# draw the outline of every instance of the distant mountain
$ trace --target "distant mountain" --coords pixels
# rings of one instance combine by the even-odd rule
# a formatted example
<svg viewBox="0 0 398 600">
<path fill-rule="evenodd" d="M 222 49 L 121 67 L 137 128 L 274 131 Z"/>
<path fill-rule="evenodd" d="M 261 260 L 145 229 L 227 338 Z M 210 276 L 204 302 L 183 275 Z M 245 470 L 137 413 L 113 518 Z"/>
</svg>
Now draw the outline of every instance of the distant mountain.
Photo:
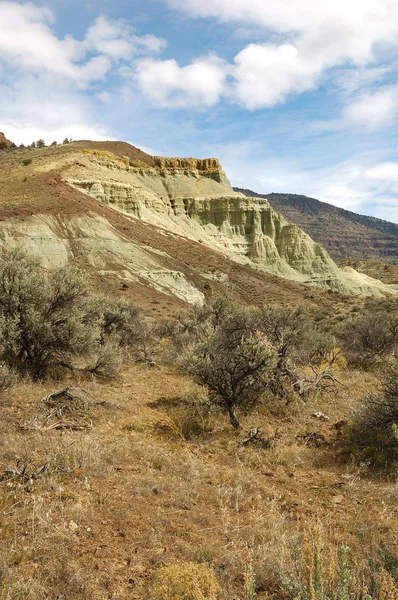
<svg viewBox="0 0 398 600">
<path fill-rule="evenodd" d="M 323 245 L 332 258 L 347 258 L 376 259 L 386 262 L 398 262 L 398 225 L 378 218 L 361 215 L 331 205 L 303 195 L 275 193 L 265 194 L 259 194 L 247 189 L 235 188 L 233 189 L 251 197 L 267 198 L 275 210 L 280 213 L 289 221 L 297 224 L 315 240 Z"/>
</svg>

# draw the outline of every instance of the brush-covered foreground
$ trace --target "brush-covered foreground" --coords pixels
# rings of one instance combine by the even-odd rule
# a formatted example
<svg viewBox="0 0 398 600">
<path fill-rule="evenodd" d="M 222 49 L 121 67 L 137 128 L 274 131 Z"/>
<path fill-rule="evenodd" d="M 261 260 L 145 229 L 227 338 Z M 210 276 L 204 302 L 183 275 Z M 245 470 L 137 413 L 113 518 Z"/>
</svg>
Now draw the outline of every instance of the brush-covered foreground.
<svg viewBox="0 0 398 600">
<path fill-rule="evenodd" d="M 262 404 L 243 421 L 243 430 L 233 431 L 226 415 L 214 408 L 208 413 L 195 410 L 195 399 L 203 392 L 169 363 L 153 369 L 145 365 L 125 366 L 120 378 L 110 383 L 87 381 L 20 383 L 2 397 L 0 426 L 0 596 L 1 600 L 32 599 L 204 600 L 300 599 L 397 599 L 398 559 L 398 519 L 397 486 L 395 480 L 369 473 L 366 465 L 342 460 L 341 421 L 349 419 L 360 398 L 379 387 L 373 374 L 342 369 L 338 378 L 348 387 L 314 393 L 305 405 L 290 406 L 274 417 Z M 67 415 L 47 395 L 68 385 L 84 387 L 84 399 Z M 247 443 L 249 428 L 261 428 L 268 444 Z"/>
</svg>

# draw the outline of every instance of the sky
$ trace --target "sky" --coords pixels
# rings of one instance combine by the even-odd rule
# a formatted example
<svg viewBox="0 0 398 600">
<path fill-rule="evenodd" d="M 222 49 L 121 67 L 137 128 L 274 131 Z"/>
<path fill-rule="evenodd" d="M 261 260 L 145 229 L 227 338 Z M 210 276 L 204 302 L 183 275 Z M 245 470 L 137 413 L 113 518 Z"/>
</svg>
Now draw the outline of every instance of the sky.
<svg viewBox="0 0 398 600">
<path fill-rule="evenodd" d="M 0 130 L 18 145 L 42 138 L 48 143 L 70 137 L 74 139 L 122 139 L 154 155 L 218 157 L 232 184 L 262 193 L 285 192 L 308 195 L 349 210 L 398 222 L 398 0 L 83 0 L 47 0 L 24 3 L 0 0 Z"/>
</svg>

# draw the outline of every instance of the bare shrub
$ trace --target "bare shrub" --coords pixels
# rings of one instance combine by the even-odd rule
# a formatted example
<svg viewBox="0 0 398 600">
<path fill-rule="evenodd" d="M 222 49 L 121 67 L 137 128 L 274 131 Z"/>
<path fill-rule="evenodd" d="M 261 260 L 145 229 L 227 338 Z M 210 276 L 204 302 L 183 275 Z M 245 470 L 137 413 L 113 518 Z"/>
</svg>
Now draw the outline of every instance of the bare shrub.
<svg viewBox="0 0 398 600">
<path fill-rule="evenodd" d="M 26 451 L 23 455 L 17 456 L 7 464 L 2 465 L 2 469 L 0 471 L 0 482 L 7 482 L 9 487 L 13 485 L 29 489 L 33 482 L 43 476 L 47 469 L 47 463 L 42 461 L 38 462 L 37 457 L 34 453 Z"/>
<path fill-rule="evenodd" d="M 325 363 L 323 369 L 317 369 L 317 365 L 327 357 L 334 345 L 334 341 L 332 337 L 324 332 L 318 330 L 316 325 L 313 321 L 301 308 L 291 309 L 280 309 L 269 307 L 262 309 L 258 314 L 258 328 L 263 331 L 275 348 L 277 352 L 278 359 L 273 372 L 273 376 L 270 383 L 270 389 L 275 395 L 288 399 L 291 392 L 296 392 L 303 397 L 312 389 L 326 382 L 330 375 L 330 366 L 334 362 L 333 357 Z M 312 377 L 304 377 L 299 369 L 309 364 L 314 372 Z"/>
<path fill-rule="evenodd" d="M 40 403 L 40 407 L 47 419 L 54 418 L 60 419 L 66 416 L 86 417 L 89 412 L 92 401 L 89 394 L 84 389 L 76 387 L 69 387 L 45 396 Z"/>
</svg>

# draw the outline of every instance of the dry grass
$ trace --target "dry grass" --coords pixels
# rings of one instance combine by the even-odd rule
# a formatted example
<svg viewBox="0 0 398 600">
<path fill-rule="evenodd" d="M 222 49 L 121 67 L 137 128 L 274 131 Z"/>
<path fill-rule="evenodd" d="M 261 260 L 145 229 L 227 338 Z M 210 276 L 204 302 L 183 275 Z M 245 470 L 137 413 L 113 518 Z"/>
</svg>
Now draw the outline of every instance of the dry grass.
<svg viewBox="0 0 398 600">
<path fill-rule="evenodd" d="M 244 420 L 244 428 L 261 427 L 267 437 L 279 434 L 269 451 L 240 445 L 246 432 L 233 432 L 223 414 L 214 419 L 211 432 L 200 433 L 189 440 L 182 433 L 173 406 L 176 397 L 186 396 L 193 386 L 167 366 L 155 371 L 139 365 L 125 369 L 122 381 L 105 384 L 89 382 L 86 390 L 95 400 L 91 406 L 92 428 L 82 431 L 54 430 L 26 426 L 40 413 L 40 399 L 55 390 L 49 384 L 21 384 L 9 392 L 0 423 L 0 464 L 14 466 L 26 456 L 30 460 L 28 478 L 0 481 L 0 522 L 1 532 L 0 563 L 2 570 L 0 599 L 39 598 L 150 600 L 152 587 L 160 570 L 170 565 L 194 562 L 205 563 L 213 570 L 221 588 L 220 600 L 245 599 L 248 593 L 247 567 L 251 564 L 256 577 L 257 599 L 282 598 L 283 576 L 291 571 L 293 542 L 321 521 L 332 551 L 345 542 L 358 563 L 365 561 L 364 552 L 376 551 L 380 540 L 396 552 L 398 515 L 395 483 L 372 479 L 358 466 L 344 464 L 339 457 L 339 434 L 333 424 L 348 417 L 360 396 L 377 384 L 373 376 L 346 372 L 342 376 L 348 386 L 335 395 L 319 396 L 283 417 L 273 417 L 265 406 Z M 312 448 L 298 442 L 296 435 L 308 431 L 320 432 L 328 442 L 323 448 Z M 331 421 L 321 421 L 311 416 L 318 409 L 329 415 Z M 42 466 L 40 477 L 29 476 Z"/>
</svg>

